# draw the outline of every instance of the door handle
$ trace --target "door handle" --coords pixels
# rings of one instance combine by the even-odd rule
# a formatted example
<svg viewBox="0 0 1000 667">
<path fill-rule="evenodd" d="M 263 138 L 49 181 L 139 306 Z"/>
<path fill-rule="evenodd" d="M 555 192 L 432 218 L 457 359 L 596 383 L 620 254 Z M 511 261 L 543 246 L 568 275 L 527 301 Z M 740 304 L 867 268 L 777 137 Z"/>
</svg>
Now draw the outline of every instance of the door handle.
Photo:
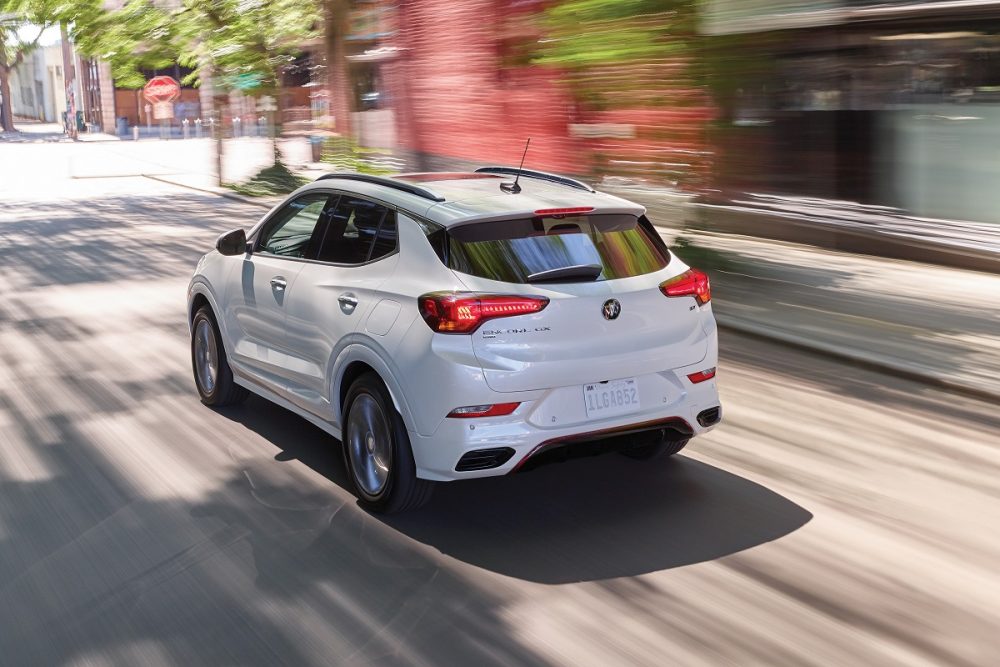
<svg viewBox="0 0 1000 667">
<path fill-rule="evenodd" d="M 278 290 L 284 290 L 287 286 L 287 282 L 284 278 L 280 277 L 275 277 L 270 280 L 270 283 L 273 289 Z"/>
<path fill-rule="evenodd" d="M 358 304 L 358 299 L 353 296 L 345 294 L 338 297 L 338 300 L 342 306 L 350 308 L 355 308 Z"/>
</svg>

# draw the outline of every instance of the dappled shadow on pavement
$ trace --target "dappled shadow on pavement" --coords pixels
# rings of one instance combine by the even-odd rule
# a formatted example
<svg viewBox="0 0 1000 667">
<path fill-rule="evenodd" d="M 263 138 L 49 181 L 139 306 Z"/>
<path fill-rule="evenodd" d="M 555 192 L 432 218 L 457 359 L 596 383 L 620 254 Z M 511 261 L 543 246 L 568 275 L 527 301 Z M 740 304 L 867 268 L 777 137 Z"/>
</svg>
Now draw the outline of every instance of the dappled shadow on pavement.
<svg viewBox="0 0 1000 667">
<path fill-rule="evenodd" d="M 48 478 L 23 481 L 0 476 L 0 636 L 3 664 L 65 664 L 90 661 L 108 664 L 419 664 L 540 665 L 547 663 L 512 637 L 502 616 L 505 601 L 439 565 L 431 554 L 357 509 L 351 500 L 331 485 L 311 485 L 287 465 L 244 458 L 208 492 L 189 499 L 159 497 L 123 473 L 138 460 L 159 461 L 177 426 L 159 425 L 164 440 L 136 438 L 127 445 L 145 450 L 136 460 L 126 447 L 109 459 L 107 441 L 56 408 L 43 416 L 26 414 L 8 395 L 0 404 L 0 412 L 14 419 L 9 434 L 27 444 L 46 467 Z M 177 443 L 177 451 L 206 454 L 161 472 L 158 480 L 183 480 L 219 447 L 218 438 L 206 437 L 198 443 Z M 157 398 L 197 414 L 197 402 L 167 390 Z"/>
<path fill-rule="evenodd" d="M 0 664 L 68 664 L 412 664 L 541 665 L 547 663 L 517 638 L 504 615 L 507 598 L 442 566 L 436 554 L 360 511 L 349 494 L 300 464 L 273 460 L 277 449 L 199 403 L 190 375 L 183 290 L 196 260 L 220 231 L 254 222 L 261 211 L 207 196 L 131 196 L 80 201 L 2 203 L 0 207 L 0 596 Z M 262 413 L 279 431 L 285 428 L 285 411 L 270 407 Z M 287 439 L 312 429 L 295 417 Z M 335 440 L 314 439 L 330 456 L 337 451 Z"/>
<path fill-rule="evenodd" d="M 810 521 L 810 512 L 754 482 L 686 457 L 652 462 L 638 462 L 613 454 L 547 466 L 511 476 L 439 484 L 429 505 L 416 512 L 378 518 L 402 533 L 469 564 L 509 576 L 542 583 L 555 584 L 633 576 L 719 558 L 782 537 Z M 246 406 L 227 409 L 224 414 L 263 436 L 282 450 L 275 457 L 282 461 L 297 459 L 339 486 L 350 489 L 336 440 L 287 411 L 252 396 Z"/>
<path fill-rule="evenodd" d="M 0 232 L 5 240 L 2 248 L 4 260 L 0 267 L 0 274 L 11 288 L 143 280 L 190 274 L 199 256 L 211 249 L 218 234 L 237 227 L 250 228 L 260 217 L 262 209 L 213 196 L 192 194 L 182 197 L 154 194 L 104 197 L 81 201 L 16 202 L 7 200 L 0 209 Z"/>
</svg>

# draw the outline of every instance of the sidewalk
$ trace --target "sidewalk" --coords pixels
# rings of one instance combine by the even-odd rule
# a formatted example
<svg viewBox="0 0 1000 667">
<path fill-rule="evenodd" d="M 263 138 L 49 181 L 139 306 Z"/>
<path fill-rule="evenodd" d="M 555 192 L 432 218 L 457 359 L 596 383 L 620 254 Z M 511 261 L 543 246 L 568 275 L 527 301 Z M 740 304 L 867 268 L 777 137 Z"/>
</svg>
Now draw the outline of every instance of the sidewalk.
<svg viewBox="0 0 1000 667">
<path fill-rule="evenodd" d="M 918 380 L 972 396 L 1000 401 L 1000 276 L 978 272 L 826 250 L 807 246 L 733 235 L 701 232 L 683 234 L 699 249 L 710 249 L 710 256 L 696 251 L 693 264 L 717 263 L 707 267 L 713 282 L 713 307 L 721 327 L 824 353 L 850 362 Z"/>
<path fill-rule="evenodd" d="M 65 142 L 71 141 L 65 134 L 62 125 L 55 123 L 46 123 L 35 120 L 15 118 L 14 122 L 15 132 L 0 132 L 0 142 L 21 143 L 42 143 Z"/>
</svg>

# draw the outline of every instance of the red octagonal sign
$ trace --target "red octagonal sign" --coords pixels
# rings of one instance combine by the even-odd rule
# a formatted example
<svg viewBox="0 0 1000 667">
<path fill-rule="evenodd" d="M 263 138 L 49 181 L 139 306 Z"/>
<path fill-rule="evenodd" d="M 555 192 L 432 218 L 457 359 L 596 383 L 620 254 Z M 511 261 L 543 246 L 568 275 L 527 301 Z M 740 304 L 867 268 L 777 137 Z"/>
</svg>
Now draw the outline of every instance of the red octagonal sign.
<svg viewBox="0 0 1000 667">
<path fill-rule="evenodd" d="M 179 83 L 171 77 L 165 76 L 156 76 L 147 82 L 143 89 L 143 95 L 150 103 L 160 103 L 171 102 L 179 97 L 181 88 Z"/>
</svg>

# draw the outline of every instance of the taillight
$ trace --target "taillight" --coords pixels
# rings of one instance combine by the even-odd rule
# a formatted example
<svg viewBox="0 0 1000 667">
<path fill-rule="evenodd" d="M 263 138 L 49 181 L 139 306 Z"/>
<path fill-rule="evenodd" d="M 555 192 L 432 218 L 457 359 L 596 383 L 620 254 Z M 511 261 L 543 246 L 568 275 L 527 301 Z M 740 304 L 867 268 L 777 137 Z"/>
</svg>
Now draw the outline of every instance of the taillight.
<svg viewBox="0 0 1000 667">
<path fill-rule="evenodd" d="M 694 384 L 697 384 L 711 379 L 716 376 L 716 368 L 715 367 L 691 374 L 686 377 Z"/>
<path fill-rule="evenodd" d="M 500 416 L 505 416 L 514 412 L 520 404 L 518 401 L 514 403 L 507 403 L 487 405 L 469 406 L 457 408 L 449 413 L 446 417 L 453 418 L 474 418 Z"/>
<path fill-rule="evenodd" d="M 573 207 L 571 208 L 563 208 L 541 209 L 534 211 L 534 216 L 545 217 L 562 217 L 568 215 L 576 215 L 593 212 L 594 207 Z"/>
<path fill-rule="evenodd" d="M 659 285 L 660 290 L 665 296 L 672 297 L 693 296 L 701 306 L 711 301 L 711 290 L 709 278 L 706 274 L 696 269 L 689 270 L 664 282 Z"/>
<path fill-rule="evenodd" d="M 441 333 L 465 334 L 474 332 L 483 322 L 492 319 L 536 313 L 544 309 L 549 304 L 549 299 L 545 297 L 444 292 L 426 294 L 418 298 L 419 312 L 432 330 Z"/>
</svg>

